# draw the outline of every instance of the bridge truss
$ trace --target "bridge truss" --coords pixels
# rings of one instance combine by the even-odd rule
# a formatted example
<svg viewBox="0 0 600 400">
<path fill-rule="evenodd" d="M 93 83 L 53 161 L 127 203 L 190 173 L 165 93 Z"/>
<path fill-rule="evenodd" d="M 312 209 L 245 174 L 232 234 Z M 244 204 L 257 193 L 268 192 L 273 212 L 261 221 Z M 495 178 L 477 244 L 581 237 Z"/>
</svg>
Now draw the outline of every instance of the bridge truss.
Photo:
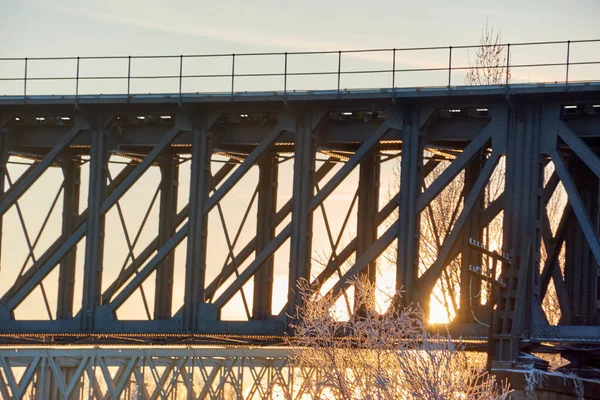
<svg viewBox="0 0 600 400">
<path fill-rule="evenodd" d="M 490 223 L 501 225 L 501 249 L 511 257 L 512 265 L 502 265 L 500 276 L 508 290 L 500 292 L 495 313 L 496 359 L 515 362 L 521 351 L 560 345 L 565 355 L 577 351 L 577 346 L 600 341 L 600 256 L 598 190 L 600 163 L 596 150 L 600 129 L 600 85 L 590 83 L 563 85 L 521 85 L 446 89 L 310 92 L 229 96 L 192 96 L 166 95 L 0 98 L 0 206 L 2 241 L 0 336 L 3 344 L 44 343 L 223 343 L 271 343 L 282 337 L 302 300 L 297 297 L 296 282 L 304 278 L 349 301 L 349 280 L 358 273 L 405 291 L 402 302 L 418 302 L 426 309 L 452 263 L 457 266 L 456 309 L 450 329 L 466 338 L 486 337 L 484 305 L 474 298 L 484 285 L 469 274 L 469 265 L 484 265 L 481 255 L 468 244 L 471 237 L 485 243 Z M 424 223 L 433 203 L 452 185 L 458 188 L 448 225 L 427 228 Z M 556 289 L 561 318 L 557 325 L 550 325 L 541 305 L 551 283 Z M 548 204 L 561 186 L 569 199 L 561 215 L 548 215 Z M 423 235 L 430 229 L 437 243 L 432 262 L 422 260 Z M 17 233 L 25 238 L 24 263 L 15 258 L 18 246 L 11 244 Z M 344 208 L 341 228 L 331 222 L 332 208 Z M 500 192 L 492 196 L 490 188 L 505 168 Z M 32 309 L 45 310 L 48 317 L 29 319 Z M 384 176 L 397 176 L 397 184 L 385 188 Z M 392 275 L 381 275 L 383 265 L 391 266 Z M 232 308 L 242 311 L 244 317 L 230 317 Z"/>
<path fill-rule="evenodd" d="M 290 348 L 253 348 L 159 347 L 92 348 L 72 347 L 66 353 L 64 348 L 46 346 L 39 348 L 0 350 L 0 363 L 3 373 L 0 377 L 0 397 L 8 399 L 34 399 L 55 400 L 102 399 L 147 400 L 208 399 L 213 400 L 240 399 L 244 400 L 322 398 L 326 396 L 325 388 L 310 383 L 320 379 L 318 369 L 298 369 L 290 355 Z M 582 393 L 589 399 L 600 399 L 597 381 L 547 374 L 536 391 L 537 395 L 562 393 L 569 397 L 576 393 Z M 499 380 L 509 379 L 516 393 L 524 393 L 528 372 L 499 371 Z"/>
<path fill-rule="evenodd" d="M 20 350 L 7 355 L 5 350 L 0 351 L 0 363 L 3 367 L 4 376 L 0 381 L 0 394 L 2 398 L 59 399 L 191 399 L 234 399 L 298 398 L 307 395 L 315 398 L 317 388 L 297 382 L 289 361 L 287 349 L 259 349 L 151 348 L 140 349 L 72 349 L 66 356 L 63 349 L 55 349 Z M 311 376 L 319 371 L 310 371 Z"/>
</svg>

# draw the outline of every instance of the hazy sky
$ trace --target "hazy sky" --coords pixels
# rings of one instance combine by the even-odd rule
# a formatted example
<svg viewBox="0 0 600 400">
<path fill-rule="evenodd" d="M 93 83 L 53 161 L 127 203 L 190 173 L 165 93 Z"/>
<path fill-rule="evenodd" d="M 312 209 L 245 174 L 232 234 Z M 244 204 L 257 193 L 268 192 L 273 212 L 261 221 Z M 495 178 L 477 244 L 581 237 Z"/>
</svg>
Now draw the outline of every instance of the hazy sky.
<svg viewBox="0 0 600 400">
<path fill-rule="evenodd" d="M 372 3 L 361 1 L 223 1 L 87 0 L 26 0 L 18 1 L 0 0 L 0 57 L 82 56 L 229 53 L 407 47 L 477 44 L 487 17 L 490 25 L 502 31 L 503 42 L 516 42 L 587 39 L 600 39 L 600 0 L 581 0 L 569 1 L 547 0 L 543 2 L 507 0 L 497 2 L 468 0 L 464 1 L 381 1 Z M 353 185 L 341 185 L 332 197 L 333 225 L 339 228 L 348 204 L 354 193 Z M 36 213 L 44 193 L 55 191 L 45 187 L 40 187 L 21 202 L 24 208 Z M 247 198 L 247 188 L 255 188 L 250 182 L 237 193 L 233 192 L 223 203 L 231 214 L 242 212 L 235 199 Z M 561 68 L 556 76 L 539 74 L 533 77 L 528 71 L 512 72 L 516 81 L 536 80 L 553 81 L 565 75 Z M 413 66 L 432 66 L 431 62 L 446 62 L 445 53 L 441 59 L 432 61 L 423 56 L 402 58 L 403 64 Z M 597 54 L 596 61 L 600 61 L 600 46 L 573 49 L 573 57 L 586 57 L 588 61 Z M 152 173 L 146 179 L 144 196 L 155 187 L 159 175 Z M 134 202 L 124 200 L 123 207 L 140 220 L 141 214 Z M 280 277 L 277 301 L 285 299 L 285 271 Z M 44 315 L 38 298 L 25 305 L 28 309 Z M 372 80 L 365 84 L 369 87 L 390 86 L 386 76 L 384 83 Z M 3 267 L 20 268 L 23 256 L 16 262 L 3 261 Z M 321 243 L 328 243 L 321 223 L 316 221 Z M 20 243 L 7 247 L 27 252 L 24 240 L 19 236 Z M 549 49 L 549 56 L 564 56 L 564 48 Z M 0 294 L 10 284 L 0 272 Z M 19 223 L 13 210 L 5 227 Z M 523 63 L 529 54 L 515 52 L 513 57 Z M 388 69 L 389 59 L 377 60 L 359 60 L 364 63 L 384 62 Z M 118 223 L 114 211 L 106 218 L 114 224 Z M 60 172 L 53 169 L 55 183 L 60 184 Z M 22 64 L 16 64 L 15 71 L 8 74 L 22 73 Z M 120 86 L 103 91 L 123 91 L 122 81 Z M 399 83 L 405 86 L 417 86 L 410 80 Z M 136 72 L 147 72 L 148 65 L 142 65 Z M 540 61 L 546 54 L 538 52 L 534 57 Z M 73 74 L 73 65 L 68 64 L 66 73 Z M 1 64 L 0 73 L 6 73 L 8 66 Z M 56 292 L 56 287 L 49 284 L 48 292 Z M 5 235 L 4 245 L 14 237 Z M 80 299 L 81 291 L 77 288 L 76 299 Z M 17 93 L 22 93 L 21 86 L 16 86 Z M 30 224 L 39 227 L 41 220 Z M 70 91 L 74 83 L 67 82 Z M 82 271 L 78 270 L 78 285 Z M 32 65 L 31 74 L 37 73 Z M 188 176 L 183 171 L 182 180 Z M 573 67 L 574 76 L 579 72 Z M 181 296 L 181 285 L 177 294 Z"/>
<path fill-rule="evenodd" d="M 256 1 L 122 0 L 24 0 L 20 1 L 0 0 L 0 16 L 1 56 L 28 56 L 166 54 L 227 52 L 317 50 L 381 47 L 397 47 L 472 44 L 477 43 L 481 29 L 488 17 L 490 24 L 501 29 L 503 41 L 512 42 L 596 38 L 600 36 L 600 27 L 597 18 L 600 13 L 600 2 L 593 0 L 564 1 L 560 0 L 533 1 L 511 0 L 495 1 L 387 1 L 370 2 L 358 1 Z"/>
</svg>

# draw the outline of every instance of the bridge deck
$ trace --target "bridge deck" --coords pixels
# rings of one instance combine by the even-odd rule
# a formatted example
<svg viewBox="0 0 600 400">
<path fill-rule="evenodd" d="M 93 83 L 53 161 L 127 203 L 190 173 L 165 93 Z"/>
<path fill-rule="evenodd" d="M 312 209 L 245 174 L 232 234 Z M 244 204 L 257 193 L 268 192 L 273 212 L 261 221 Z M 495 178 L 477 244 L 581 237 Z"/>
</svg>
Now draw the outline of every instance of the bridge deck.
<svg viewBox="0 0 600 400">
<path fill-rule="evenodd" d="M 122 104 L 135 103 L 144 104 L 167 103 L 220 103 L 243 102 L 296 102 L 336 100 L 377 100 L 422 98 L 443 97 L 482 96 L 542 95 L 595 92 L 600 89 L 600 81 L 585 81 L 587 82 L 555 83 L 542 83 L 499 85 L 436 87 L 381 88 L 376 89 L 324 90 L 296 91 L 291 92 L 275 91 L 263 92 L 259 91 L 241 92 L 203 93 L 181 93 L 127 94 L 120 93 L 112 94 L 52 95 L 0 95 L 0 105 L 45 104 Z"/>
</svg>

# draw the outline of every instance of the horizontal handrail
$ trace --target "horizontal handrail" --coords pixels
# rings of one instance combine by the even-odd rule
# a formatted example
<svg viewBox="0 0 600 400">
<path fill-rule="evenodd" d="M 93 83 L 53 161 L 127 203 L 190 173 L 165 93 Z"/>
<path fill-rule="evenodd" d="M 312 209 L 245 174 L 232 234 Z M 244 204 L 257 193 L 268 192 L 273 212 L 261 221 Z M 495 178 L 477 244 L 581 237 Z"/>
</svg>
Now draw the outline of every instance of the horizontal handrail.
<svg viewBox="0 0 600 400">
<path fill-rule="evenodd" d="M 90 81 L 122 80 L 127 82 L 127 95 L 131 95 L 131 81 L 179 79 L 179 96 L 186 92 L 185 79 L 231 79 L 231 97 L 235 96 L 235 88 L 236 78 L 283 78 L 282 86 L 284 95 L 288 92 L 288 77 L 329 76 L 337 76 L 337 92 L 341 90 L 341 77 L 352 75 L 391 74 L 391 88 L 396 88 L 396 77 L 398 73 L 448 71 L 447 88 L 452 89 L 452 71 L 475 71 L 483 69 L 504 71 L 503 84 L 510 85 L 511 71 L 521 68 L 539 68 L 556 67 L 565 68 L 564 84 L 569 85 L 569 68 L 573 66 L 600 65 L 600 59 L 593 59 L 570 62 L 571 48 L 573 44 L 600 43 L 600 39 L 583 39 L 576 40 L 491 44 L 421 47 L 388 48 L 317 51 L 232 53 L 164 55 L 102 56 L 59 57 L 32 57 L 28 58 L 0 57 L 0 63 L 23 62 L 23 76 L 0 76 L 0 82 L 23 81 L 23 98 L 27 97 L 27 82 L 44 81 L 75 81 L 75 96 L 79 97 L 79 81 Z M 522 63 L 511 64 L 510 54 L 511 48 L 529 46 L 546 46 L 549 45 L 566 45 L 564 51 L 565 61 L 557 62 Z M 507 62 L 500 65 L 479 66 L 473 65 L 453 65 L 452 56 L 458 50 L 467 49 L 480 49 L 487 47 L 500 47 Z M 337 70 L 309 71 L 289 71 L 290 57 L 304 55 L 337 55 Z M 390 68 L 343 70 L 343 56 L 365 53 L 391 53 Z M 447 51 L 447 55 L 439 60 L 447 65 L 441 66 L 406 68 L 397 68 L 397 58 L 400 52 Z M 282 57 L 281 70 L 272 72 L 240 72 L 236 72 L 236 59 L 251 57 Z M 112 75 L 85 75 L 80 73 L 80 63 L 85 61 L 126 60 L 127 73 Z M 27 73 L 35 63 L 53 61 L 76 61 L 76 70 L 72 76 L 31 76 Z M 194 58 L 203 59 L 212 58 L 231 59 L 227 72 L 185 74 L 184 69 L 185 61 Z M 174 60 L 179 64 L 172 74 L 142 75 L 132 73 L 132 60 Z M 590 52 L 591 57 L 598 52 Z M 385 62 L 382 57 L 377 62 Z"/>
</svg>

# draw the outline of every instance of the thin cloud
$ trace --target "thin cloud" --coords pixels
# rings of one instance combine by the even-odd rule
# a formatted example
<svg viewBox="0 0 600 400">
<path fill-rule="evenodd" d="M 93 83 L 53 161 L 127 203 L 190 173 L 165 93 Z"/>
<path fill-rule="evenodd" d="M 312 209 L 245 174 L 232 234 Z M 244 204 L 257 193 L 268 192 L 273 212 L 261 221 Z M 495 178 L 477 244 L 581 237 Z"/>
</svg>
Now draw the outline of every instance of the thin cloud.
<svg viewBox="0 0 600 400">
<path fill-rule="evenodd" d="M 205 25 L 187 23 L 179 18 L 174 22 L 169 22 L 169 15 L 170 9 L 164 8 L 152 9 L 145 3 L 131 7 L 132 3 L 110 2 L 102 3 L 102 7 L 98 7 L 94 2 L 70 2 L 59 0 L 50 0 L 39 4 L 45 7 L 68 14 L 82 16 L 102 21 L 115 22 L 126 25 L 177 34 L 190 35 L 200 37 L 268 48 L 276 48 L 294 51 L 326 51 L 353 48 L 352 44 L 329 42 L 321 40 L 317 42 L 280 34 L 248 32 L 238 30 L 234 27 L 216 28 Z M 434 62 L 417 57 L 410 57 L 405 52 L 400 59 L 399 52 L 397 58 L 405 68 L 431 68 L 440 67 L 442 62 Z M 351 53 L 344 56 L 375 62 L 390 63 L 391 53 Z M 105 11 L 108 6 L 114 6 L 112 12 Z"/>
</svg>

